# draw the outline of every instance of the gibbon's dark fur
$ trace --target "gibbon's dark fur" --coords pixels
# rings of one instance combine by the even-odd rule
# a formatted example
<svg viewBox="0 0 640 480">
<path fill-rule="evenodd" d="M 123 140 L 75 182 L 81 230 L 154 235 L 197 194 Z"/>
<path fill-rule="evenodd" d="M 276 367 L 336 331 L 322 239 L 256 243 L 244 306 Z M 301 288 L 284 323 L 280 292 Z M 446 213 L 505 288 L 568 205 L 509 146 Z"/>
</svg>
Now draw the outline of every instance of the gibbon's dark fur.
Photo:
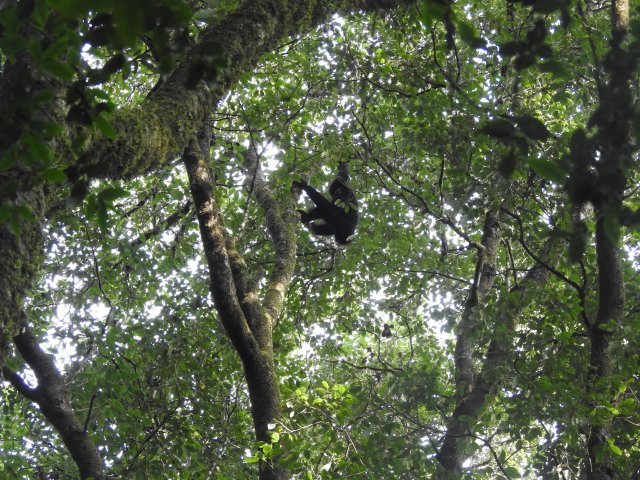
<svg viewBox="0 0 640 480">
<path fill-rule="evenodd" d="M 349 178 L 347 162 L 340 162 L 338 170 L 338 174 L 329 187 L 330 201 L 305 181 L 299 182 L 293 182 L 293 187 L 303 189 L 316 206 L 307 212 L 300 210 L 301 220 L 315 235 L 334 235 L 336 242 L 343 245 L 351 242 L 350 237 L 354 234 L 358 220 L 357 199 L 352 189 L 348 186 Z M 313 222 L 313 220 L 322 220 L 322 223 Z"/>
</svg>

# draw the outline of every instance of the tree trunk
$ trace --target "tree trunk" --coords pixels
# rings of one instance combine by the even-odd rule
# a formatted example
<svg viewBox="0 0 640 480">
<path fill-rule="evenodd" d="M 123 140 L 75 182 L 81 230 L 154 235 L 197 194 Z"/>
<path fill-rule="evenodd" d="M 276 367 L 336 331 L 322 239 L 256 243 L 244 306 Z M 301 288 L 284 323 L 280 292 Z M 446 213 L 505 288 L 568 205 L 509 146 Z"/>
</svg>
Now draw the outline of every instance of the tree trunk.
<svg viewBox="0 0 640 480">
<path fill-rule="evenodd" d="M 599 297 L 597 317 L 588 330 L 591 344 L 589 385 L 591 410 L 597 411 L 601 404 L 601 396 L 608 400 L 608 378 L 611 372 L 610 338 L 622 319 L 624 306 L 624 284 L 617 243 L 611 236 L 615 236 L 622 210 L 622 191 L 627 181 L 626 170 L 633 160 L 632 130 L 634 115 L 630 83 L 635 73 L 624 61 L 624 54 L 621 44 L 629 25 L 629 0 L 613 0 L 611 14 L 612 24 L 612 46 L 609 54 L 610 60 L 606 62 L 609 78 L 608 84 L 600 89 L 600 108 L 603 112 L 597 118 L 599 130 L 597 137 L 601 150 L 601 160 L 597 165 L 599 175 L 603 182 L 603 200 L 596 203 L 596 230 L 595 234 L 598 274 Z M 596 415 L 591 423 L 587 441 L 590 468 L 587 476 L 588 480 L 607 480 L 616 478 L 609 446 L 611 424 L 609 418 L 603 419 Z"/>
<path fill-rule="evenodd" d="M 275 368 L 272 336 L 275 320 L 281 309 L 285 291 L 290 281 L 295 263 L 295 230 L 287 225 L 278 212 L 278 207 L 261 175 L 255 150 L 248 154 L 249 172 L 255 175 L 254 185 L 256 196 L 265 213 L 269 230 L 276 245 L 276 265 L 266 288 L 264 307 L 258 303 L 258 292 L 248 290 L 244 262 L 233 247 L 233 243 L 224 232 L 215 201 L 214 182 L 206 159 L 196 142 L 192 141 L 183 158 L 187 169 L 201 234 L 210 274 L 210 287 L 215 306 L 225 330 L 242 361 L 249 391 L 256 440 L 271 444 L 270 425 L 282 419 L 279 387 Z M 260 480 L 276 480 L 289 478 L 288 471 L 277 467 L 277 458 L 261 462 Z M 199 143 L 208 147 L 208 140 Z"/>
<path fill-rule="evenodd" d="M 547 267 L 542 265 L 536 265 L 529 270 L 518 286 L 513 288 L 505 298 L 500 301 L 496 309 L 498 315 L 494 324 L 494 334 L 485 355 L 481 371 L 477 374 L 474 382 L 466 393 L 458 403 L 448 423 L 442 446 L 438 454 L 438 459 L 444 471 L 442 474 L 443 478 L 458 478 L 462 472 L 462 464 L 466 459 L 460 447 L 461 441 L 469 437 L 472 433 L 472 424 L 480 411 L 486 404 L 487 397 L 495 392 L 503 375 L 502 371 L 506 366 L 511 345 L 511 335 L 517 319 L 520 314 L 533 298 L 534 293 L 546 283 L 549 277 L 549 271 Z"/>
</svg>

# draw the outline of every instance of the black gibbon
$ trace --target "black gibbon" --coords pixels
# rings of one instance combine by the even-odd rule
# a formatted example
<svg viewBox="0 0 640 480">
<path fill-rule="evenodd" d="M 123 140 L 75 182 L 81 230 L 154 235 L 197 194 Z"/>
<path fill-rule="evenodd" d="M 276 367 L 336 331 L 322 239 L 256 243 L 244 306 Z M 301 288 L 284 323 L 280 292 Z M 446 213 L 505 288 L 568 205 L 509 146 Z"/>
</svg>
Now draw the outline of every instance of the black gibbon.
<svg viewBox="0 0 640 480">
<path fill-rule="evenodd" d="M 336 242 L 343 245 L 350 243 L 351 237 L 355 231 L 358 220 L 357 199 L 352 189 L 347 185 L 349 178 L 347 163 L 341 161 L 336 178 L 329 185 L 330 201 L 305 181 L 292 183 L 294 187 L 304 190 L 316 206 L 307 212 L 299 210 L 302 223 L 307 225 L 315 235 L 334 235 Z M 322 220 L 322 223 L 313 222 L 313 220 Z"/>
</svg>

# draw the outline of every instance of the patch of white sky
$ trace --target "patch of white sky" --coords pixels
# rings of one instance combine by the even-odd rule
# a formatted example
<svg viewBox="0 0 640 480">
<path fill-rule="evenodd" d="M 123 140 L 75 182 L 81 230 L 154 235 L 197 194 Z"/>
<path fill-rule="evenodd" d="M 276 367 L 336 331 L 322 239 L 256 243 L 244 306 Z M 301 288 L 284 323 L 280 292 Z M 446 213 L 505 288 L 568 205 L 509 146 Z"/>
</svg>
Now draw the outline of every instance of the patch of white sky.
<svg viewBox="0 0 640 480">
<path fill-rule="evenodd" d="M 62 301 L 54 308 L 50 323 L 41 343 L 45 351 L 56 352 L 55 359 L 57 368 L 63 372 L 78 356 L 78 340 L 89 335 L 98 335 L 114 314 L 118 314 L 118 321 L 125 325 L 129 322 L 138 322 L 135 316 L 128 317 L 127 312 L 121 309 L 113 310 L 106 301 L 94 299 L 87 303 L 75 305 L 68 301 Z M 85 289 L 84 281 L 73 273 L 82 266 L 73 260 L 66 264 L 64 276 L 57 274 L 45 277 L 44 287 L 50 291 L 55 291 L 67 284 L 67 289 L 76 292 Z M 160 300 L 164 294 L 169 294 L 172 287 L 171 282 L 159 284 L 156 289 L 157 296 L 145 305 L 143 315 L 144 321 L 157 320 L 163 315 L 164 308 Z M 51 264 L 57 263 L 69 247 L 66 235 L 49 234 L 53 239 L 47 254 Z M 202 274 L 202 260 L 198 257 L 189 258 L 179 274 L 194 277 Z M 169 244 L 173 239 L 173 232 L 165 231 L 159 237 L 159 241 Z M 28 383 L 35 387 L 35 378 L 28 369 L 24 375 Z M 129 224 L 130 233 L 134 234 L 133 226 Z M 71 332 L 68 337 L 59 332 Z M 116 249 L 111 254 L 119 254 Z M 180 281 L 177 276 L 174 281 Z"/>
<path fill-rule="evenodd" d="M 94 56 L 91 52 L 91 48 L 92 48 L 90 44 L 84 44 L 81 49 L 81 55 L 83 59 L 88 63 L 90 67 L 95 68 L 100 67 L 102 62 L 99 58 Z"/>
</svg>

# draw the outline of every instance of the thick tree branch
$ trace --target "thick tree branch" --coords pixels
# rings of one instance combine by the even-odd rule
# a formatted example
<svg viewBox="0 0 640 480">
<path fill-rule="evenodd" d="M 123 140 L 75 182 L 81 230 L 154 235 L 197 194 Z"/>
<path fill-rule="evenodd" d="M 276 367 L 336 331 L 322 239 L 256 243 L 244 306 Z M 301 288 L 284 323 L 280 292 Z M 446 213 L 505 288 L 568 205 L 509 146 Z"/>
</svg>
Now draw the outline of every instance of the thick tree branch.
<svg viewBox="0 0 640 480">
<path fill-rule="evenodd" d="M 621 214 L 624 189 L 627 182 L 627 170 L 634 160 L 635 142 L 633 128 L 635 117 L 633 97 L 630 86 L 636 70 L 620 60 L 628 53 L 620 47 L 629 27 L 629 0 L 612 0 L 611 15 L 612 46 L 605 64 L 609 78 L 608 84 L 600 89 L 600 111 L 596 118 L 599 129 L 597 138 L 601 147 L 601 160 L 598 164 L 599 175 L 604 181 L 604 201 L 596 203 L 596 230 L 595 235 L 598 272 L 599 299 L 596 320 L 589 328 L 589 337 L 591 342 L 589 387 L 591 408 L 596 411 L 601 404 L 610 402 L 609 388 L 602 388 L 611 372 L 610 336 L 616 329 L 623 317 L 625 304 L 623 275 L 619 255 L 619 247 L 611 237 L 611 220 Z M 609 480 L 617 477 L 613 467 L 608 441 L 611 437 L 611 419 L 602 419 L 597 416 L 591 423 L 587 443 L 590 469 L 587 474 L 588 480 Z"/>
<path fill-rule="evenodd" d="M 223 325 L 242 361 L 249 390 L 253 422 L 257 440 L 270 443 L 269 424 L 281 419 L 280 395 L 273 357 L 272 334 L 272 324 L 266 321 L 263 311 L 259 306 L 256 292 L 247 292 L 246 295 L 251 297 L 251 303 L 243 307 L 239 298 L 235 279 L 242 275 L 244 268 L 242 260 L 234 248 L 230 256 L 215 200 L 213 179 L 208 165 L 196 141 L 192 140 L 183 157 L 186 166 L 199 224 L 201 236 L 209 268 L 211 291 L 216 309 Z M 262 462 L 260 480 L 278 480 L 288 478 L 288 473 L 269 462 Z M 232 264 L 239 269 L 234 277 Z M 244 291 L 244 285 L 239 290 Z"/>
<path fill-rule="evenodd" d="M 39 398 L 37 389 L 32 388 L 28 386 L 20 376 L 16 373 L 12 371 L 5 365 L 3 368 L 3 373 L 4 377 L 18 392 L 20 394 L 29 400 L 36 402 Z"/>
<path fill-rule="evenodd" d="M 484 248 L 477 251 L 477 263 L 473 282 L 465 304 L 458 330 L 454 359 L 455 363 L 456 391 L 457 398 L 461 399 L 469 390 L 472 385 L 475 373 L 472 357 L 473 352 L 476 346 L 476 338 L 478 315 L 478 309 L 484 303 L 485 299 L 495 280 L 497 265 L 497 250 L 500 243 L 500 234 L 499 211 L 495 210 L 489 210 L 486 215 L 481 244 Z"/>
<path fill-rule="evenodd" d="M 97 170 L 102 172 L 102 176 L 110 178 L 131 178 L 162 166 L 170 159 L 180 154 L 187 145 L 193 132 L 202 125 L 206 117 L 243 73 L 255 69 L 261 56 L 275 49 L 286 36 L 301 34 L 325 21 L 334 13 L 346 13 L 351 11 L 387 9 L 414 2 L 395 0 L 344 0 L 333 2 L 329 5 L 322 0 L 290 1 L 258 0 L 243 3 L 239 9 L 226 17 L 218 24 L 209 26 L 200 37 L 197 45 L 189 57 L 185 59 L 159 88 L 150 94 L 141 107 L 134 109 L 124 109 L 116 112 L 114 123 L 118 140 L 112 141 L 103 137 L 97 138 L 90 149 L 91 157 L 97 159 Z M 194 90 L 185 87 L 192 68 L 211 48 L 214 44 L 219 51 L 221 66 L 216 77 L 200 83 Z"/>
<path fill-rule="evenodd" d="M 226 248 L 225 236 L 220 221 L 214 194 L 214 182 L 209 168 L 195 140 L 192 140 L 183 157 L 189 179 L 191 192 L 194 200 L 200 231 L 205 253 L 209 267 L 211 280 L 210 289 L 217 310 L 228 335 L 243 361 L 254 356 L 258 347 L 238 302 L 236 289 Z"/>
<path fill-rule="evenodd" d="M 11 339 L 18 331 L 11 321 L 19 317 L 23 300 L 40 265 L 42 240 L 42 229 L 46 200 L 46 192 L 41 183 L 33 180 L 35 176 L 26 162 L 22 162 L 21 157 L 29 147 L 20 140 L 25 132 L 35 128 L 39 130 L 46 122 L 61 123 L 63 118 L 62 101 L 64 86 L 60 81 L 38 71 L 32 58 L 26 50 L 18 54 L 13 62 L 5 61 L 0 80 L 0 157 L 8 156 L 16 159 L 16 167 L 0 171 L 0 205 L 16 205 L 28 207 L 34 216 L 33 220 L 20 219 L 21 236 L 16 236 L 6 221 L 0 221 L 0 365 L 3 364 Z M 47 33 L 36 32 L 28 25 L 23 25 L 24 36 L 31 36 L 38 41 Z M 50 100 L 40 102 L 27 116 L 25 105 L 33 104 L 33 99 L 39 96 Z"/>
</svg>

